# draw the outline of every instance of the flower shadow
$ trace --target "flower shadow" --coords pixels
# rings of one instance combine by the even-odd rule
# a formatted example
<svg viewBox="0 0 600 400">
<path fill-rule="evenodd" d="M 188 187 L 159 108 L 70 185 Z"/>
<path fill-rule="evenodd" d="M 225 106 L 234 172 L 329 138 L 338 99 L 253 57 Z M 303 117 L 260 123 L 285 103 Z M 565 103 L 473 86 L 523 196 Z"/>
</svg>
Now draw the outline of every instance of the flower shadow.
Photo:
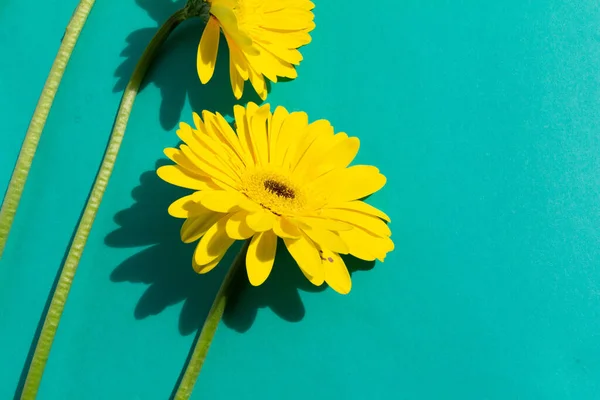
<svg viewBox="0 0 600 400">
<path fill-rule="evenodd" d="M 149 246 L 125 260 L 112 271 L 110 279 L 115 282 L 143 283 L 149 285 L 135 307 L 134 318 L 143 319 L 160 313 L 170 306 L 183 302 L 179 322 L 179 330 L 182 335 L 189 335 L 202 326 L 226 272 L 241 247 L 241 243 L 235 243 L 216 269 L 205 275 L 198 275 L 191 269 L 191 260 L 195 245 L 181 243 L 179 233 L 182 221 L 167 215 L 167 209 L 170 203 L 189 192 L 161 181 L 154 170 L 145 172 L 140 176 L 140 184 L 131 192 L 135 203 L 130 207 L 117 213 L 114 218 L 119 228 L 105 236 L 105 242 L 109 247 L 126 248 Z M 279 246 L 274 268 L 270 276 L 264 284 L 258 287 L 251 287 L 244 272 L 234 283 L 234 296 L 229 305 L 223 320 L 227 326 L 243 333 L 251 327 L 260 308 L 269 308 L 282 319 L 292 322 L 298 322 L 304 317 L 305 311 L 299 291 L 315 292 L 324 290 L 327 286 L 315 287 L 306 280 L 284 246 Z M 158 160 L 156 167 L 169 164 L 167 159 Z M 363 265 L 355 269 L 367 269 Z"/>
<path fill-rule="evenodd" d="M 159 117 L 161 125 L 165 130 L 172 130 L 181 119 L 182 112 L 187 100 L 194 111 L 199 113 L 203 110 L 218 111 L 226 115 L 232 115 L 233 104 L 252 101 L 258 104 L 263 102 L 251 88 L 246 88 L 243 98 L 238 101 L 233 95 L 229 78 L 229 53 L 225 39 L 220 40 L 217 60 L 214 75 L 210 82 L 204 85 L 198 79 L 196 65 L 196 60 L 198 45 L 204 28 L 203 23 L 199 18 L 193 18 L 185 21 L 175 29 L 160 50 L 141 86 L 140 91 L 151 82 L 161 91 L 161 103 Z M 139 59 L 160 25 L 166 21 L 170 15 L 185 5 L 185 1 L 157 0 L 135 0 L 138 5 L 145 10 L 151 18 L 157 22 L 157 27 L 143 28 L 133 32 L 126 38 L 127 44 L 121 54 L 124 59 L 115 72 L 116 81 L 112 92 L 120 92 L 124 90 Z"/>
</svg>

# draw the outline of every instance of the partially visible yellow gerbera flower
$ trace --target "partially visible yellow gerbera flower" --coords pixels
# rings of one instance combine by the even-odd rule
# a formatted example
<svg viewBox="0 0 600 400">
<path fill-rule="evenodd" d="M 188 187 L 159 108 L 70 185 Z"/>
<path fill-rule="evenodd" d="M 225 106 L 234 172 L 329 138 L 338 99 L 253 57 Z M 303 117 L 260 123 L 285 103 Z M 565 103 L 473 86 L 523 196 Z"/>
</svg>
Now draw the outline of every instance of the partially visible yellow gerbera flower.
<svg viewBox="0 0 600 400">
<path fill-rule="evenodd" d="M 289 112 L 279 106 L 272 114 L 268 103 L 260 107 L 250 102 L 247 107 L 235 106 L 234 111 L 237 134 L 221 115 L 204 111 L 201 118 L 194 112 L 195 129 L 183 122 L 176 133 L 184 143 L 178 148 L 167 148 L 164 153 L 177 164 L 160 167 L 157 172 L 160 178 L 171 184 L 196 191 L 172 203 L 168 210 L 172 216 L 186 219 L 181 229 L 181 238 L 186 244 L 200 239 L 193 257 L 193 268 L 199 273 L 206 273 L 215 267 L 235 240 L 251 239 L 246 258 L 246 268 L 250 283 L 256 286 L 267 280 L 274 263 L 278 237 L 280 237 L 306 277 L 317 286 L 325 281 L 337 292 L 345 294 L 351 290 L 350 275 L 340 254 L 349 254 L 364 260 L 382 260 L 394 248 L 386 214 L 360 200 L 384 187 L 386 179 L 374 166 L 359 165 L 348 167 L 358 152 L 359 140 L 344 133 L 335 133 L 328 120 L 319 120 L 309 124 L 307 114 L 303 112 Z"/>
<path fill-rule="evenodd" d="M 309 32 L 315 28 L 313 12 L 314 4 L 307 0 L 206 0 L 210 5 L 210 16 L 199 44 L 197 59 L 197 68 L 199 77 L 202 83 L 207 83 L 213 75 L 219 42 L 220 30 L 224 33 L 230 52 L 230 77 L 234 95 L 237 99 L 241 98 L 245 81 L 249 80 L 260 97 L 264 100 L 268 94 L 264 76 L 273 82 L 277 82 L 278 77 L 297 78 L 296 67 L 303 58 L 298 48 L 312 41 Z"/>
</svg>

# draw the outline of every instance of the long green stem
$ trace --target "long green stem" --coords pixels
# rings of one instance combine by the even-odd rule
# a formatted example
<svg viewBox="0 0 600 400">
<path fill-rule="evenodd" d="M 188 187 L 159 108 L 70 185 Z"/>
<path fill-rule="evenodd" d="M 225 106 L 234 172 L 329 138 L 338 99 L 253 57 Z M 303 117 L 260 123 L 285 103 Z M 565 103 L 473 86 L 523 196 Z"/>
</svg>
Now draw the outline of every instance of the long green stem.
<svg viewBox="0 0 600 400">
<path fill-rule="evenodd" d="M 68 25 L 34 112 L 18 157 L 0 212 L 0 258 L 1 258 L 16 212 L 33 159 L 52 104 L 66 67 L 81 31 L 96 0 L 81 0 L 78 5 Z"/>
<path fill-rule="evenodd" d="M 124 92 L 110 139 L 102 163 L 83 213 L 64 265 L 39 337 L 23 390 L 22 399 L 30 400 L 35 398 L 41 381 L 44 369 L 71 286 L 75 274 L 85 245 L 116 160 L 136 95 L 145 74 L 158 49 L 176 26 L 186 18 L 185 10 L 180 10 L 170 17 L 168 21 L 160 27 L 141 57 Z"/>
<path fill-rule="evenodd" d="M 210 310 L 195 344 L 193 352 L 187 365 L 184 373 L 175 393 L 174 400 L 186 400 L 190 398 L 195 384 L 209 349 L 211 343 L 229 300 L 236 294 L 232 292 L 233 282 L 238 272 L 243 270 L 244 263 L 249 241 L 248 240 L 234 261 L 223 281 Z"/>
</svg>

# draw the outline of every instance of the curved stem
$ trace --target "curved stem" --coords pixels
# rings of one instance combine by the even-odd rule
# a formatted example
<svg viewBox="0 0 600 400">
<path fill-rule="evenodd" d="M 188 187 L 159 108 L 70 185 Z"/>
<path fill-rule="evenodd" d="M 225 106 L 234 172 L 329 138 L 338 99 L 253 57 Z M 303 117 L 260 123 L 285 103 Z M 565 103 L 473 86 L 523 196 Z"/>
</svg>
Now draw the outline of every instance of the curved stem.
<svg viewBox="0 0 600 400">
<path fill-rule="evenodd" d="M 0 211 L 0 259 L 5 247 L 8 237 L 32 162 L 53 101 L 66 67 L 81 31 L 96 0 L 81 0 L 75 10 L 67 27 L 56 56 L 44 86 L 28 128 L 5 196 Z"/>
<path fill-rule="evenodd" d="M 176 26 L 186 18 L 185 10 L 179 10 L 168 19 L 159 29 L 142 55 L 124 92 L 110 139 L 100 168 L 78 226 L 49 307 L 36 347 L 23 390 L 22 399 L 35 399 L 41 381 L 43 372 L 71 286 L 84 247 L 88 238 L 90 231 L 116 160 L 135 97 L 145 74 L 158 49 Z"/>
<path fill-rule="evenodd" d="M 178 385 L 174 396 L 174 400 L 186 400 L 190 398 L 197 379 L 220 321 L 223 315 L 228 302 L 235 293 L 231 290 L 238 271 L 243 271 L 243 267 L 248 246 L 250 240 L 247 240 L 245 244 L 237 256 L 224 279 L 212 305 L 201 331 L 197 338 L 192 354 L 187 365 L 184 373 Z"/>
</svg>

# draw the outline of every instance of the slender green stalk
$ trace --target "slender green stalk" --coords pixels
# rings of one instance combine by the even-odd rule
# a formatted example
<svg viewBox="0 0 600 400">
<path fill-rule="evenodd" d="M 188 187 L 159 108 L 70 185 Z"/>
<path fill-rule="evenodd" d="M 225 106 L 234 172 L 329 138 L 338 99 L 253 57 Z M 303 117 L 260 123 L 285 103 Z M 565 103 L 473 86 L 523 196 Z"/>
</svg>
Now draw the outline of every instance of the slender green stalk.
<svg viewBox="0 0 600 400">
<path fill-rule="evenodd" d="M 0 211 L 0 258 L 1 258 L 16 212 L 34 156 L 53 101 L 66 67 L 81 31 L 96 0 L 81 0 L 74 12 L 69 23 L 39 99 L 24 140 Z"/>
<path fill-rule="evenodd" d="M 36 397 L 43 373 L 65 304 L 85 245 L 116 160 L 136 95 L 147 70 L 157 51 L 175 27 L 187 17 L 186 11 L 182 9 L 175 13 L 158 30 L 141 57 L 124 92 L 110 139 L 100 168 L 61 273 L 47 314 L 39 337 L 23 390 L 22 399 L 31 400 Z"/>
<path fill-rule="evenodd" d="M 200 333 L 194 346 L 193 352 L 187 365 L 184 373 L 175 393 L 174 400 L 186 400 L 190 398 L 197 379 L 208 352 L 211 343 L 229 300 L 235 295 L 232 290 L 234 281 L 238 272 L 243 270 L 244 263 L 249 241 L 246 241 L 246 243 L 240 251 L 225 277 L 213 303 Z"/>
</svg>

